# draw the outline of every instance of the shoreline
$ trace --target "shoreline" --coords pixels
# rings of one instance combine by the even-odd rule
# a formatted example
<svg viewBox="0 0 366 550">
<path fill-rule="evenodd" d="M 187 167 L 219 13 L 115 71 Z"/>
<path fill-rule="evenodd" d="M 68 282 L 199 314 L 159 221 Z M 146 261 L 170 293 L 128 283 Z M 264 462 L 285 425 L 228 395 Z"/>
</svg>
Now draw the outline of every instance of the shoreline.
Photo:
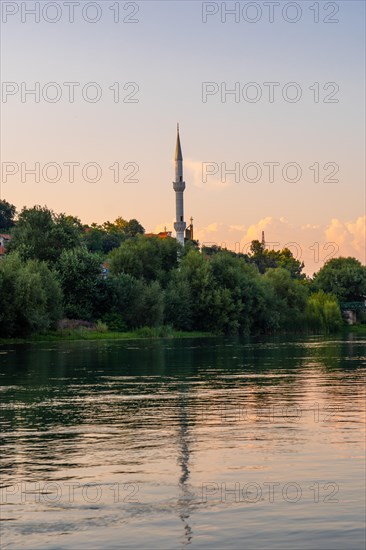
<svg viewBox="0 0 366 550">
<path fill-rule="evenodd" d="M 217 335 L 211 333 L 195 331 L 193 332 L 184 332 L 176 331 L 166 332 L 152 329 L 148 331 L 139 328 L 135 331 L 123 332 L 102 332 L 83 330 L 85 331 L 78 330 L 56 331 L 22 338 L 16 337 L 4 338 L 0 338 L 0 345 L 50 342 L 82 341 L 115 340 L 119 341 L 124 340 L 145 340 L 171 338 L 180 339 L 192 338 L 213 337 Z"/>
<path fill-rule="evenodd" d="M 167 330 L 162 327 L 161 328 L 151 329 L 142 328 L 134 331 L 124 332 L 110 332 L 112 331 L 102 332 L 76 329 L 72 330 L 54 331 L 43 334 L 20 338 L 0 338 L 0 346 L 8 344 L 20 344 L 50 342 L 84 341 L 113 340 L 119 341 L 128 340 L 176 339 L 201 338 L 213 338 L 219 336 L 213 333 L 196 331 L 190 332 Z M 338 332 L 333 334 L 333 336 L 347 332 L 365 334 L 366 336 L 366 324 L 360 325 L 344 326 Z M 282 336 L 285 334 L 281 332 L 277 334 L 262 334 L 261 337 L 267 337 Z M 307 333 L 299 333 L 303 336 Z M 317 335 L 308 333 L 308 335 Z"/>
</svg>

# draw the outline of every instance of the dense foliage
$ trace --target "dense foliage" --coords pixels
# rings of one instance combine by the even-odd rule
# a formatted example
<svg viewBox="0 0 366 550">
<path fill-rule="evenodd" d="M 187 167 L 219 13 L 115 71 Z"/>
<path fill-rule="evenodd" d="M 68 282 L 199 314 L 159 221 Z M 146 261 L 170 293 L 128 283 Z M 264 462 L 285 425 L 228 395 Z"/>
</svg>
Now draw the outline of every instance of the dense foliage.
<svg viewBox="0 0 366 550">
<path fill-rule="evenodd" d="M 16 207 L 4 200 L 0 200 L 0 231 L 7 231 L 14 226 L 14 219 L 16 212 Z"/>
<path fill-rule="evenodd" d="M 316 332 L 330 332 L 340 327 L 342 323 L 342 319 L 338 303 L 336 297 L 330 294 L 326 294 L 321 290 L 313 294 L 309 298 L 306 310 L 306 320 L 309 328 Z"/>
<path fill-rule="evenodd" d="M 325 263 L 325 264 L 314 277 L 314 284 L 318 289 L 328 293 L 332 293 L 340 302 L 353 302 L 364 301 L 366 294 L 366 267 L 361 264 L 357 259 L 350 257 L 346 258 L 334 258 Z"/>
<path fill-rule="evenodd" d="M 139 235 L 144 234 L 144 229 L 136 219 L 132 219 L 128 221 L 120 217 L 115 220 L 115 223 L 106 222 L 102 225 L 92 224 L 92 227 L 88 228 L 84 231 L 83 240 L 89 251 L 103 254 L 107 254 L 112 250 L 119 247 L 121 243 L 130 238 Z"/>
<path fill-rule="evenodd" d="M 330 259 L 311 281 L 302 272 L 304 266 L 294 258 L 290 250 L 269 251 L 258 241 L 253 241 L 249 255 L 235 253 L 215 247 L 199 248 L 196 242 L 188 242 L 184 248 L 173 238 L 146 237 L 139 221 L 119 218 L 113 223 L 107 222 L 102 225 L 83 226 L 77 218 L 55 213 L 45 207 L 36 207 L 22 210 L 11 232 L 12 238 L 5 257 L 0 260 L 0 290 L 2 298 L 0 316 L 0 331 L 3 336 L 22 335 L 53 329 L 62 318 L 105 324 L 111 331 L 123 331 L 145 327 L 158 327 L 169 325 L 179 331 L 208 331 L 219 334 L 252 334 L 297 331 L 330 332 L 337 330 L 342 324 L 339 302 L 364 300 L 366 293 L 366 268 L 353 258 Z"/>
<path fill-rule="evenodd" d="M 42 261 L 53 262 L 57 261 L 64 249 L 71 249 L 80 246 L 81 242 L 81 230 L 82 226 L 79 220 L 71 216 L 66 216 L 63 214 L 56 214 L 45 207 L 36 206 L 30 209 L 24 208 L 21 212 L 17 222 L 12 232 L 12 239 L 8 247 L 8 252 L 17 251 L 23 260 L 34 259 Z"/>
<path fill-rule="evenodd" d="M 16 253 L 8 255 L 0 261 L 0 289 L 1 297 L 0 320 L 0 335 L 5 336 L 27 335 L 33 332 L 38 332 L 53 328 L 62 315 L 62 293 L 56 274 L 49 269 L 45 263 L 34 260 L 22 261 Z"/>
</svg>

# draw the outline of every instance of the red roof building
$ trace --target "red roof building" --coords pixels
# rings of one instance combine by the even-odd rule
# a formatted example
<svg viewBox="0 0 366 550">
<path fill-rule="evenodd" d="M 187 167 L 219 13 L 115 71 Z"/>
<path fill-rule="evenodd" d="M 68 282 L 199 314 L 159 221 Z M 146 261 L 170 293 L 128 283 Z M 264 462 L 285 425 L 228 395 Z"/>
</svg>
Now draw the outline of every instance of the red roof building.
<svg viewBox="0 0 366 550">
<path fill-rule="evenodd" d="M 164 231 L 162 232 L 157 233 L 159 234 L 149 233 L 145 234 L 146 237 L 157 237 L 161 239 L 172 238 L 172 232 L 170 231 Z"/>
<path fill-rule="evenodd" d="M 4 256 L 6 251 L 6 246 L 10 241 L 11 239 L 11 235 L 7 234 L 0 234 L 0 257 Z"/>
</svg>

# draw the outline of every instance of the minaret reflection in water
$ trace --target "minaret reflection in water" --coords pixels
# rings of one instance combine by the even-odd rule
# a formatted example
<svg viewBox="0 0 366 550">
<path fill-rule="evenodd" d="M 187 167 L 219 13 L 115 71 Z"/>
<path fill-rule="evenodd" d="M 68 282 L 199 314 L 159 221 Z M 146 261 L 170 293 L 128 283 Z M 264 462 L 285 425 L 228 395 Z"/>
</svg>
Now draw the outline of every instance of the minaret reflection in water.
<svg viewBox="0 0 366 550">
<path fill-rule="evenodd" d="M 179 485 L 180 495 L 178 499 L 178 503 L 179 516 L 184 525 L 184 539 L 183 544 L 190 544 L 193 537 L 193 532 L 189 522 L 192 510 L 192 505 L 195 497 L 194 493 L 190 490 L 189 480 L 190 472 L 189 466 L 190 450 L 189 418 L 188 411 L 187 388 L 186 384 L 182 384 L 181 392 L 178 399 L 179 428 L 178 437 L 178 448 L 179 450 L 178 463 L 181 469 L 181 474 L 179 480 Z"/>
</svg>

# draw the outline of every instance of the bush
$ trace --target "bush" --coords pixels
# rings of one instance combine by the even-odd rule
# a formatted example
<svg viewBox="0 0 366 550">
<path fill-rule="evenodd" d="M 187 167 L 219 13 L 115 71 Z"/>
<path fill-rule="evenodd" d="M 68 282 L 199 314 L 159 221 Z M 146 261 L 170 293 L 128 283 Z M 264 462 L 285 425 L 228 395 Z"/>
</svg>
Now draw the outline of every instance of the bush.
<svg viewBox="0 0 366 550">
<path fill-rule="evenodd" d="M 342 324 L 342 317 L 339 305 L 335 296 L 327 294 L 322 291 L 318 291 L 310 296 L 306 308 L 306 321 L 309 329 L 314 332 L 324 332 L 329 333 L 337 331 Z"/>
<path fill-rule="evenodd" d="M 101 277 L 101 258 L 97 255 L 87 251 L 84 247 L 80 247 L 72 250 L 64 250 L 61 255 L 56 265 L 58 277 L 62 288 L 64 299 L 64 309 L 67 317 L 91 321 L 94 317 L 94 304 L 96 300 L 98 287 L 98 281 Z"/>
<path fill-rule="evenodd" d="M 46 207 L 36 206 L 32 208 L 23 208 L 12 232 L 12 238 L 8 246 L 8 250 L 12 252 L 18 252 L 23 260 L 32 259 L 42 261 L 46 261 L 52 264 L 58 260 L 63 250 L 70 250 L 80 245 L 81 241 L 80 232 L 82 227 L 80 221 L 76 218 L 62 214 L 56 214 L 51 210 Z"/>
<path fill-rule="evenodd" d="M 128 274 L 137 279 L 141 279 L 149 283 L 158 281 L 164 288 L 168 281 L 170 271 L 178 266 L 178 251 L 182 250 L 178 242 L 173 238 L 161 239 L 154 237 L 150 238 L 140 235 L 138 237 L 124 241 L 119 248 L 114 249 L 109 256 L 110 270 L 113 275 Z"/>
<path fill-rule="evenodd" d="M 104 333 L 108 332 L 108 328 L 107 324 L 103 322 L 100 320 L 98 320 L 96 324 L 96 329 L 95 327 L 96 332 L 103 333 Z"/>
<path fill-rule="evenodd" d="M 103 316 L 103 321 L 107 326 L 109 331 L 114 332 L 126 332 L 127 330 L 127 325 L 126 323 L 121 316 L 117 313 L 110 313 Z"/>
<path fill-rule="evenodd" d="M 164 300 L 165 302 L 165 321 L 172 324 L 177 330 L 187 331 L 192 330 L 192 303 L 190 289 L 188 282 L 185 280 L 180 280 L 176 271 L 165 292 Z"/>
<path fill-rule="evenodd" d="M 283 330 L 303 330 L 305 323 L 305 317 L 304 313 L 307 302 L 307 296 L 308 292 L 306 287 L 300 280 L 293 278 L 288 270 L 283 268 L 272 268 L 267 270 L 264 276 L 264 280 L 270 284 L 274 293 L 274 302 L 273 306 L 278 316 L 279 328 Z"/>
<path fill-rule="evenodd" d="M 62 314 L 62 293 L 58 282 L 54 273 L 50 271 L 46 264 L 33 260 L 23 262 L 17 254 L 10 254 L 0 261 L 0 291 L 1 299 L 0 322 L 0 333 L 5 336 L 24 336 L 36 332 L 41 332 L 55 327 Z"/>
</svg>

